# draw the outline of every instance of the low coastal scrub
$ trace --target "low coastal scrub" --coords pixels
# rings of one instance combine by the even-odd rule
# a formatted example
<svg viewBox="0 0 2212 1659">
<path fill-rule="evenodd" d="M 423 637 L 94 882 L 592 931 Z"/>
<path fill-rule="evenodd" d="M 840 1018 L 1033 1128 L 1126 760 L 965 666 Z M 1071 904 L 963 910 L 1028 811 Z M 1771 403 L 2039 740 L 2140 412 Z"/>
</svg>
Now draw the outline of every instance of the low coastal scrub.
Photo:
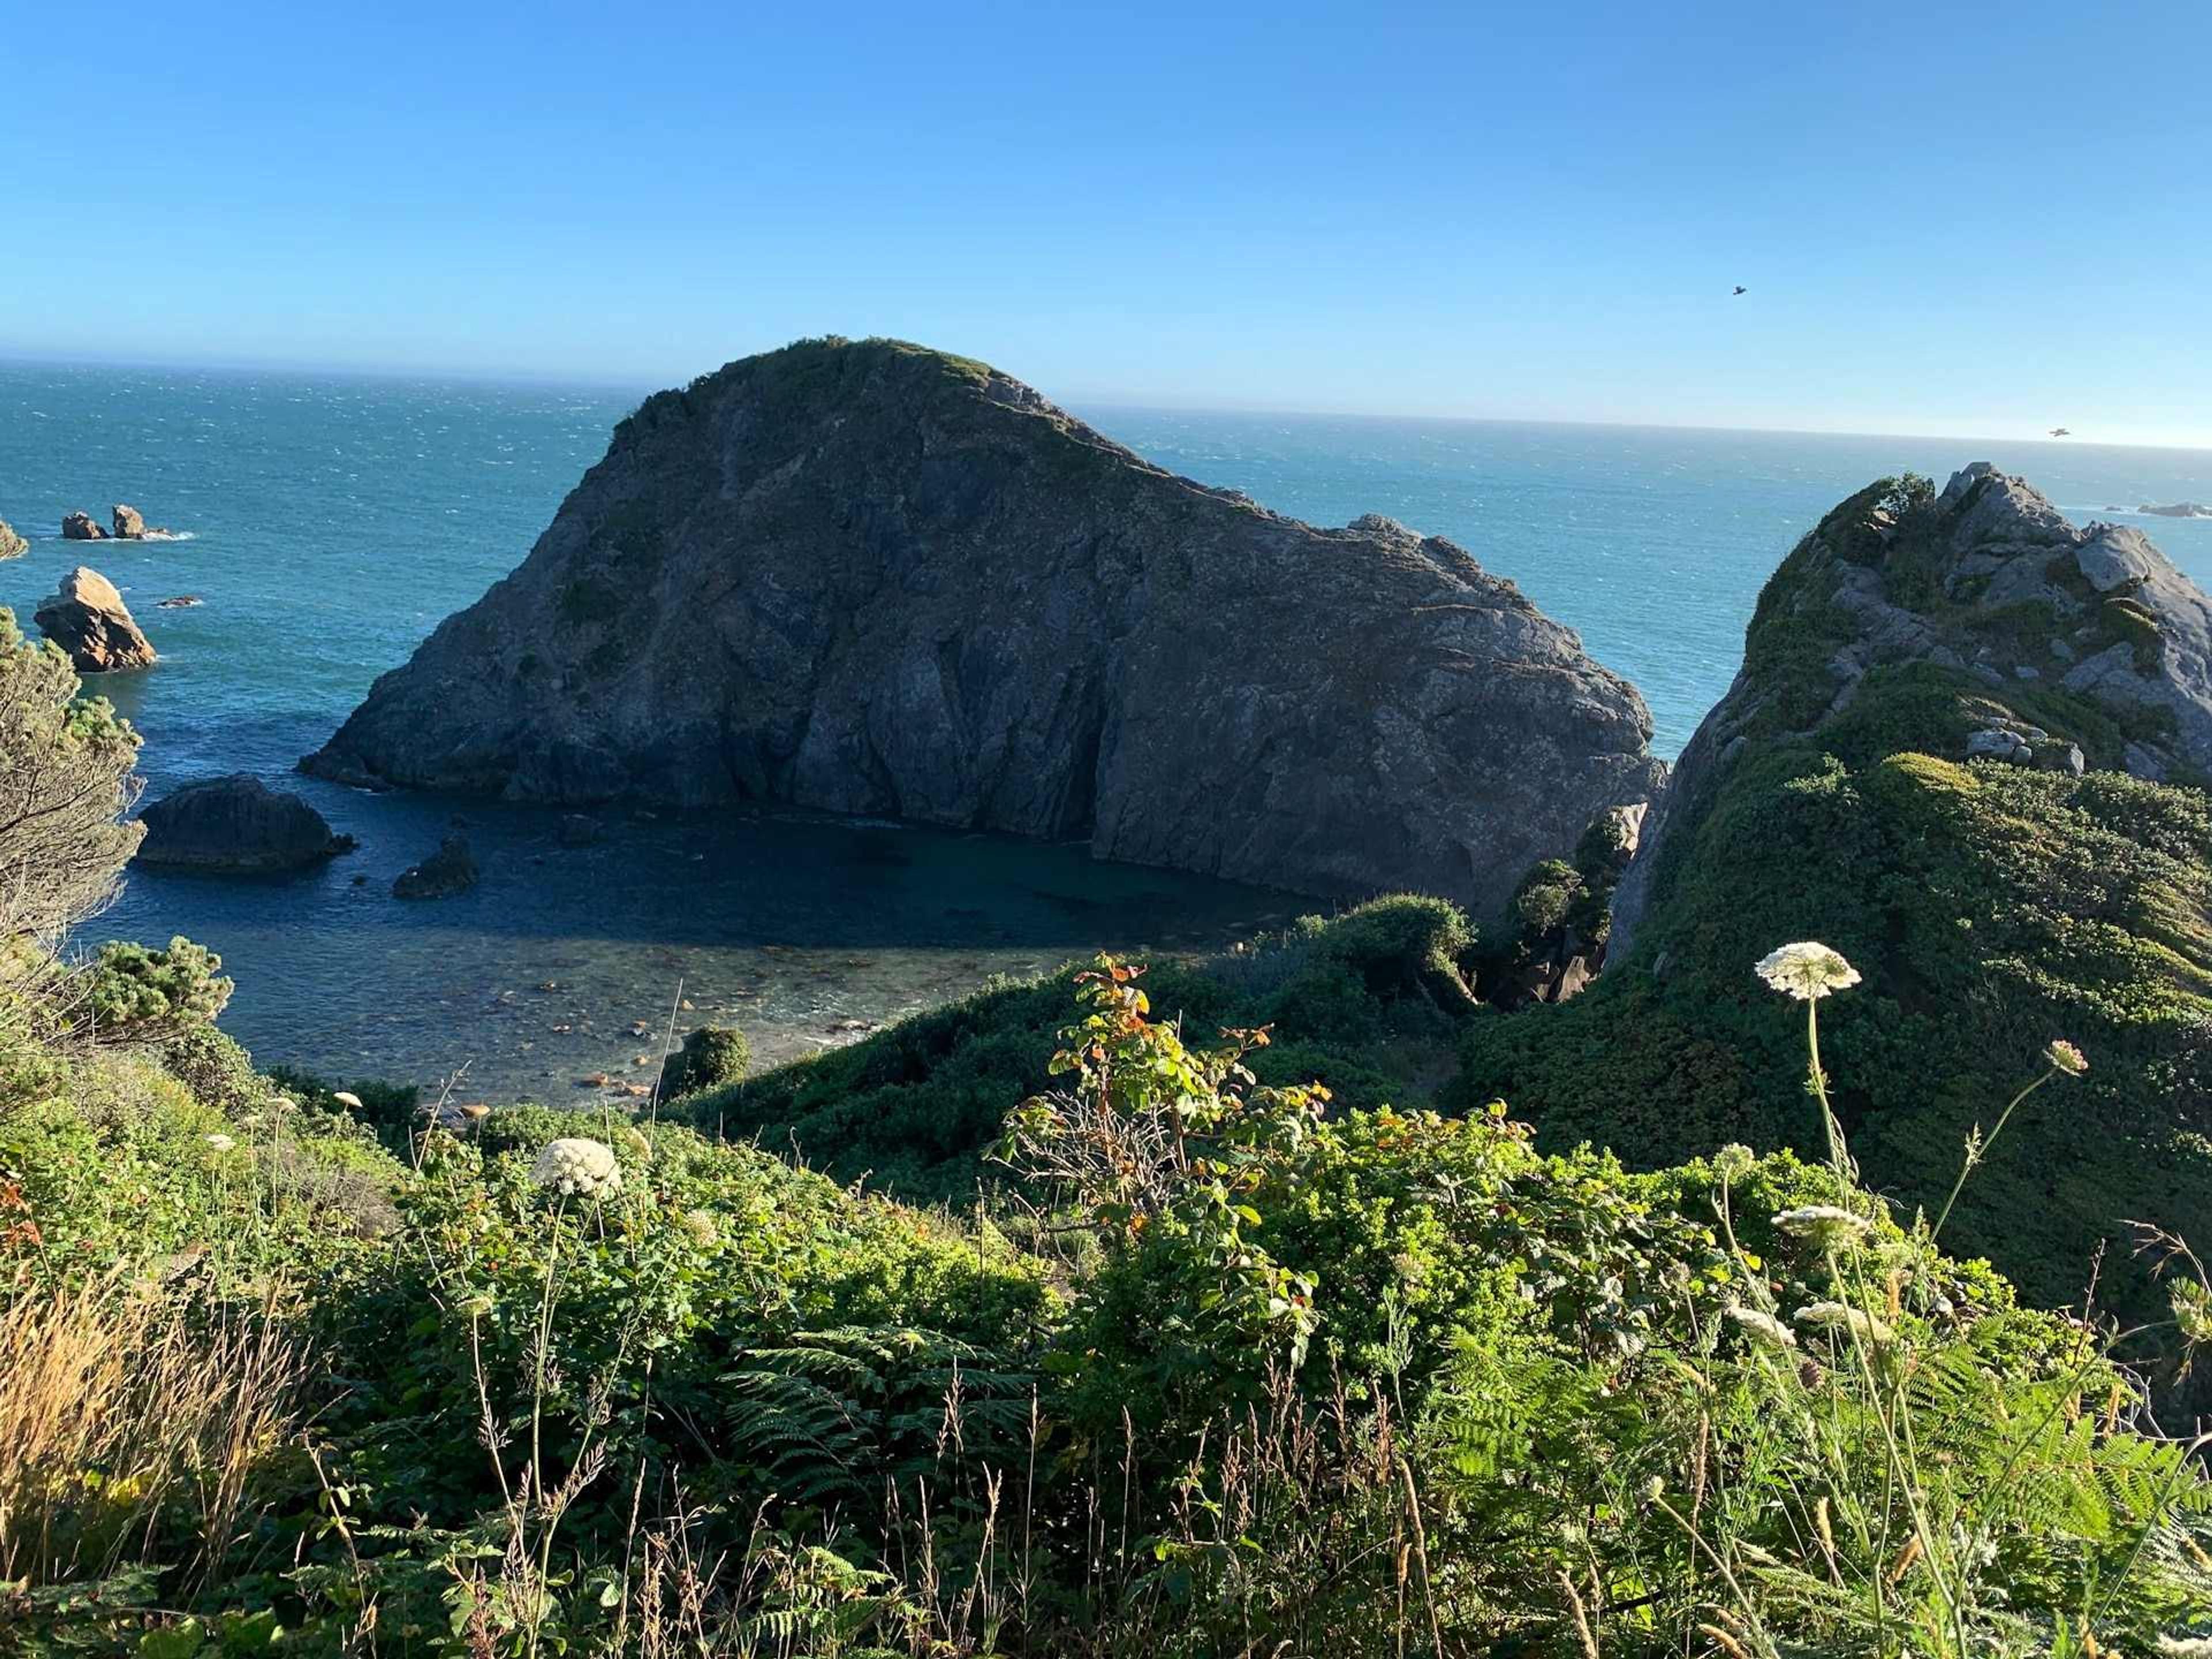
<svg viewBox="0 0 2212 1659">
<path fill-rule="evenodd" d="M 36 1653 L 1228 1654 L 1250 1652 L 2148 1653 L 2212 1632 L 2212 1493 L 2187 1446 L 2159 1433 L 2129 1358 L 2212 1337 L 2202 1268 L 2171 1239 L 2170 1314 L 2150 1333 L 2028 1311 L 1988 1267 L 1941 1254 L 1940 1221 L 1906 1220 L 1856 1185 L 1840 1127 L 1820 1161 L 1735 1148 L 1644 1175 L 1592 1152 L 1547 1157 L 1500 1103 L 1461 1119 L 1383 1108 L 1339 1111 L 1324 1086 L 1261 1081 L 1273 1034 L 1243 1027 L 1203 1045 L 1152 1014 L 1149 975 L 1109 959 L 1066 984 L 1038 1093 L 1010 1104 L 993 1155 L 1015 1180 L 997 1212 L 918 1210 L 650 1116 L 518 1112 L 410 1134 L 396 1157 L 364 1127 L 259 1083 L 223 1111 L 199 1099 L 150 1048 L 72 1052 L 0 1121 L 0 1605 L 12 1650 Z M 1761 964 L 1772 1024 L 1863 986 L 1825 947 L 1792 946 Z M 2034 1083 L 2075 1090 L 2088 1060 L 2056 1047 Z M 1973 1152 L 1975 1178 L 2012 1152 L 2009 1112 Z"/>
<path fill-rule="evenodd" d="M 968 998 L 906 1020 L 849 1046 L 680 1101 L 677 1114 L 703 1131 L 794 1153 L 844 1180 L 858 1179 L 914 1202 L 967 1202 L 1008 1173 L 985 1160 L 1010 1104 L 1043 1091 L 1075 969 L 1034 981 L 997 979 Z M 1160 1008 L 1196 1028 L 1275 1026 L 1283 1039 L 1249 1060 L 1267 1082 L 1322 1082 L 1341 1108 L 1424 1104 L 1439 1082 L 1459 1021 L 1474 1004 L 1462 969 L 1474 940 L 1464 915 L 1444 900 L 1403 895 L 1374 900 L 1336 918 L 1305 917 L 1286 930 L 1201 962 L 1159 965 L 1147 982 Z"/>
</svg>

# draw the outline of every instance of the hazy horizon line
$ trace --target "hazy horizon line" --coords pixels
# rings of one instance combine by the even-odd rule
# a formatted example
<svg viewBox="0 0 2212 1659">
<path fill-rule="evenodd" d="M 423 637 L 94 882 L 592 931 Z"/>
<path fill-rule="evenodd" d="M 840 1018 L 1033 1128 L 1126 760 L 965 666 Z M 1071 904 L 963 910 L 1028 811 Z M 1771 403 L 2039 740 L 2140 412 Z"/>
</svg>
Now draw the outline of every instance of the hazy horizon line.
<svg viewBox="0 0 2212 1659">
<path fill-rule="evenodd" d="M 1394 412 L 1318 408 L 1225 399 L 1209 401 L 1117 392 L 1045 394 L 1060 406 L 1158 414 L 1208 414 L 1374 422 L 1541 427 L 1963 444 L 1977 443 L 2212 454 L 2212 444 L 2119 442 L 2084 438 L 1808 427 L 1736 425 L 1699 421 L 1613 420 L 1560 416 Z M 713 368 L 678 381 L 653 386 L 645 380 L 523 369 L 432 368 L 246 359 L 199 361 L 158 356 L 101 356 L 0 348 L 0 367 L 47 367 L 76 369 L 282 376 L 623 394 L 642 399 L 716 372 Z"/>
</svg>

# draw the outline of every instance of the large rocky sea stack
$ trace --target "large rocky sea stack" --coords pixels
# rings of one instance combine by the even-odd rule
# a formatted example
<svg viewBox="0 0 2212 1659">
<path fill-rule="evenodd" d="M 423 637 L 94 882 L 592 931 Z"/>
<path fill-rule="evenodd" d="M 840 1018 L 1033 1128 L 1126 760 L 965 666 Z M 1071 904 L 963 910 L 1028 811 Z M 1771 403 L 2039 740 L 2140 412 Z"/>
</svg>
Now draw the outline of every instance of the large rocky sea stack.
<svg viewBox="0 0 2212 1659">
<path fill-rule="evenodd" d="M 1409 886 L 1492 908 L 1533 860 L 1565 851 L 1599 811 L 1649 798 L 1661 780 L 1642 699 L 1518 592 L 1456 546 L 1376 518 L 1320 530 L 1158 469 L 985 365 L 896 343 L 822 341 L 747 359 L 639 408 L 520 568 L 385 678 L 307 769 L 354 783 L 440 787 L 564 805 L 630 798 L 691 806 L 756 800 L 1090 842 L 1096 854 L 1335 895 Z"/>
</svg>

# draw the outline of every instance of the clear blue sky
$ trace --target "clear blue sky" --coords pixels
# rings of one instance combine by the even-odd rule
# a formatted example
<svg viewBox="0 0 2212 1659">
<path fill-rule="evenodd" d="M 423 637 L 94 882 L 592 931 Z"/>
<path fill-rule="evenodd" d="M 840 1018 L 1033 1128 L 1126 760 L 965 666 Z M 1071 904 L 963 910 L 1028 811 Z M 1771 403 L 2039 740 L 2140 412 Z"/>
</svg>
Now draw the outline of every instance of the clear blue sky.
<svg viewBox="0 0 2212 1659">
<path fill-rule="evenodd" d="M 2065 423 L 2084 440 L 2212 445 L 2212 6 L 2201 0 L 2053 4 L 1294 4 L 805 3 L 424 5 L 0 1 L 9 102 L 0 142 L 0 355 L 512 373 L 659 386 L 805 333 L 896 333 L 987 358 L 1065 399 L 1998 435 Z"/>
</svg>

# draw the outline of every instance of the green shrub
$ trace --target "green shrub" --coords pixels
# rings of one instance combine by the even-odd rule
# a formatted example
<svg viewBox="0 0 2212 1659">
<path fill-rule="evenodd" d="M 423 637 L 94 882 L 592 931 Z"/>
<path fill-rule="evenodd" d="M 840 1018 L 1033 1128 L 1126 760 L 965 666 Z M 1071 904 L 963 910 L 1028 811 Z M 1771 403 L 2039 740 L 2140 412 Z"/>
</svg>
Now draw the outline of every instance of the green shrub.
<svg viewBox="0 0 2212 1659">
<path fill-rule="evenodd" d="M 1993 1096 L 2054 1036 L 2074 1038 L 2092 1055 L 2093 1073 L 2069 1109 L 2041 1106 L 2018 1128 L 2022 1154 L 1972 1189 L 1954 1226 L 1966 1249 L 1990 1256 L 2045 1305 L 2071 1299 L 2087 1261 L 2105 1253 L 2104 1292 L 2137 1314 L 2157 1299 L 2118 1230 L 2131 1216 L 2199 1235 L 2212 1225 L 2212 1170 L 2190 1102 L 2212 1096 L 2212 803 L 2201 794 L 2099 771 L 2083 777 L 1900 752 L 1849 763 L 1808 744 L 1786 744 L 1740 762 L 1659 880 L 1634 960 L 1571 1004 L 1472 1024 L 1449 1103 L 1462 1111 L 1502 1095 L 1533 1115 L 1547 1146 L 1600 1142 L 1645 1165 L 1678 1162 L 1731 1140 L 1762 1148 L 1819 1146 L 1819 1121 L 1797 1087 L 1793 1048 L 1765 1019 L 1750 966 L 1776 939 L 1825 938 L 1862 967 L 1869 984 L 1836 1024 L 1839 1110 L 1869 1180 L 1908 1203 L 1926 1203 Z"/>
<path fill-rule="evenodd" d="M 81 1020 L 95 1040 L 113 1043 L 165 1042 L 216 1020 L 234 988 L 233 981 L 220 975 L 221 959 L 212 952 L 179 936 L 162 950 L 152 951 L 133 942 L 103 945 L 89 968 Z"/>
<path fill-rule="evenodd" d="M 661 1098 L 672 1101 L 707 1090 L 724 1087 L 742 1081 L 750 1071 L 750 1044 L 742 1030 L 733 1027 L 705 1026 L 687 1034 L 678 1052 L 664 1063 L 660 1082 Z"/>
<path fill-rule="evenodd" d="M 0 606 L 0 760 L 22 792 L 0 826 L 0 968 L 9 965 L 19 941 L 47 945 L 105 908 L 143 832 L 138 823 L 122 820 L 141 787 L 134 771 L 140 738 L 104 699 L 79 699 L 80 685 L 66 656 L 52 644 L 26 642 L 11 612 Z"/>
</svg>

